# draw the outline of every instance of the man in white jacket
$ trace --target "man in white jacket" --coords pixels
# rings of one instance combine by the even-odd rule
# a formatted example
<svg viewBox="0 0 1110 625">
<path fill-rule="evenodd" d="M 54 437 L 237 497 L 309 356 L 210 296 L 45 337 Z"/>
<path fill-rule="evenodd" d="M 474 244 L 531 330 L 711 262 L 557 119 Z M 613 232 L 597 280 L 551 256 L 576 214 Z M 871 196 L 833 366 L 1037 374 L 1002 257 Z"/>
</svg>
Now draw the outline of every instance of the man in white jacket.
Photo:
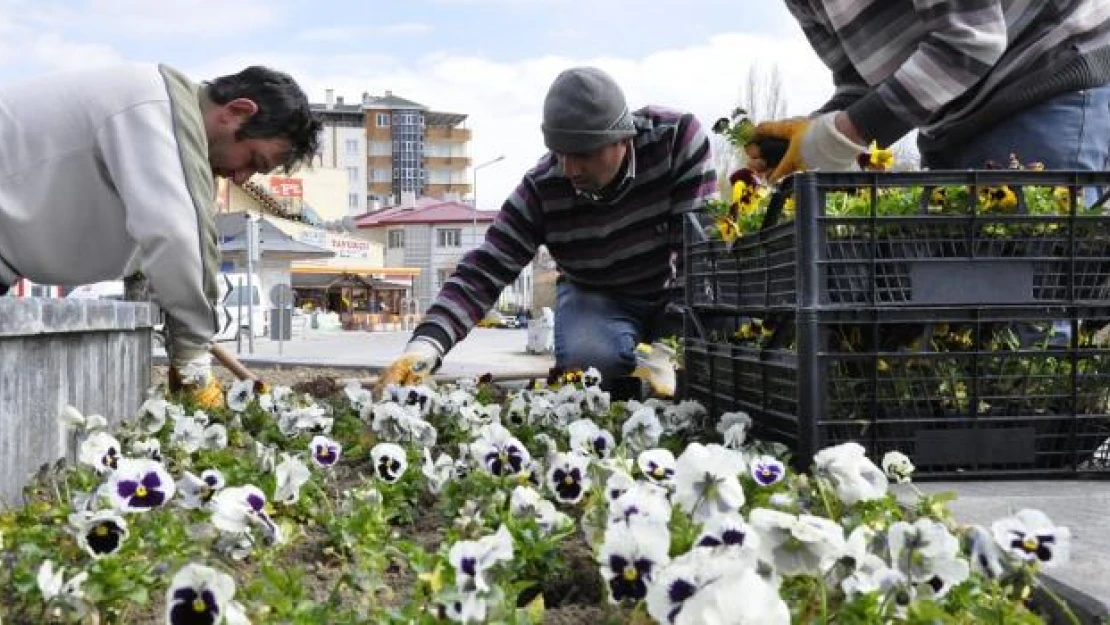
<svg viewBox="0 0 1110 625">
<path fill-rule="evenodd" d="M 46 76 L 27 82 L 0 87 L 0 295 L 20 277 L 44 284 L 73 285 L 116 279 L 136 269 L 143 271 L 168 319 L 171 377 L 189 387 L 198 403 L 210 407 L 222 404 L 222 392 L 212 375 L 208 347 L 216 329 L 216 276 L 219 266 L 217 233 L 214 225 L 215 175 L 243 184 L 252 174 L 282 168 L 288 171 L 315 155 L 321 124 L 311 113 L 306 95 L 288 75 L 257 66 L 198 85 L 174 69 L 160 65 L 131 65 Z"/>
</svg>

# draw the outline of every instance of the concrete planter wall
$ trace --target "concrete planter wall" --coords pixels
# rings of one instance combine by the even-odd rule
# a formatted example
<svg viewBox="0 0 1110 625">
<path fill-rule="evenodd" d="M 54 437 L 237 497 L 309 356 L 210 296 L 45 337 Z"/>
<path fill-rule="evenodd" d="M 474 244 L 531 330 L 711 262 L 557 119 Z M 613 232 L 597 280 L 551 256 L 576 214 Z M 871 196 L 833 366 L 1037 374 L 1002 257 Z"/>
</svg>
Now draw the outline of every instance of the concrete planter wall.
<svg viewBox="0 0 1110 625">
<path fill-rule="evenodd" d="M 74 405 L 84 414 L 103 414 L 112 424 L 135 413 L 143 401 L 150 381 L 152 328 L 155 317 L 153 304 L 99 300 L 44 299 L 0 297 L 0 503 L 18 506 L 27 477 L 45 463 L 76 453 L 57 417 L 64 405 Z"/>
</svg>

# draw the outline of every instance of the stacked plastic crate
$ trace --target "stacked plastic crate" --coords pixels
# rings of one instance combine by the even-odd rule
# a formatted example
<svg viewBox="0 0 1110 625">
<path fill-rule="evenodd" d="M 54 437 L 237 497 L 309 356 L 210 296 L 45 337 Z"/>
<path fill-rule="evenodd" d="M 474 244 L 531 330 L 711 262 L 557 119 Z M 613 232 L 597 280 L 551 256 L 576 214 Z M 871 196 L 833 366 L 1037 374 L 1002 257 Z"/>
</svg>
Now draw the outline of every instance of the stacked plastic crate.
<svg viewBox="0 0 1110 625">
<path fill-rule="evenodd" d="M 688 232 L 685 254 L 687 304 L 692 313 L 683 344 L 687 396 L 705 402 L 713 414 L 744 410 L 754 419 L 756 435 L 787 443 L 803 467 L 821 447 L 852 440 L 862 443 L 875 458 L 892 449 L 909 454 L 922 474 L 938 476 L 1061 475 L 1110 471 L 1110 277 L 1110 224 L 1100 192 L 1110 187 L 1108 173 L 992 170 L 959 172 L 799 174 L 771 204 L 763 228 L 727 244 Z"/>
</svg>

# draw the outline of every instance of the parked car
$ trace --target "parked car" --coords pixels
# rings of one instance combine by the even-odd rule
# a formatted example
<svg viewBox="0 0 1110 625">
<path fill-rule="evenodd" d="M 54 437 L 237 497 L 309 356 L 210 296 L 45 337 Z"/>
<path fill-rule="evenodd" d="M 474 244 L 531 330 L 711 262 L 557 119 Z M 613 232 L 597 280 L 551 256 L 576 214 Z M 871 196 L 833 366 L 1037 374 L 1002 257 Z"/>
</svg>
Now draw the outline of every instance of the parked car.
<svg viewBox="0 0 1110 625">
<path fill-rule="evenodd" d="M 505 315 L 496 310 L 491 310 L 477 325 L 484 328 L 502 328 L 513 329 L 521 327 L 517 317 Z"/>
</svg>

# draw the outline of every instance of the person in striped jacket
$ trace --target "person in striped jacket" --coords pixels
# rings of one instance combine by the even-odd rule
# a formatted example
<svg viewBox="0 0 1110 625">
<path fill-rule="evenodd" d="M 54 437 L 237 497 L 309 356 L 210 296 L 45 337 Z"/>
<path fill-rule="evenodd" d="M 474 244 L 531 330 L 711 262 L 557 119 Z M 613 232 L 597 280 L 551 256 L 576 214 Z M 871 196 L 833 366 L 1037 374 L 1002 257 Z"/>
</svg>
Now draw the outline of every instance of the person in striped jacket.
<svg viewBox="0 0 1110 625">
<path fill-rule="evenodd" d="M 708 137 L 695 115 L 653 105 L 630 112 L 621 88 L 607 73 L 592 67 L 575 67 L 560 73 L 551 85 L 544 102 L 542 131 L 548 151 L 526 175 L 502 207 L 481 246 L 465 255 L 430 306 L 401 357 L 394 361 L 381 378 L 381 384 L 411 384 L 420 382 L 493 306 L 502 290 L 514 280 L 545 244 L 559 269 L 554 335 L 556 367 L 569 369 L 597 367 L 605 380 L 630 374 L 636 368 L 635 347 L 666 334 L 664 310 L 676 278 L 684 214 L 702 210 L 706 201 L 717 193 Z"/>
<path fill-rule="evenodd" d="M 1106 0 L 963 0 L 942 2 L 937 0 L 785 0 L 814 49 L 831 70 L 836 90 L 831 99 L 810 117 L 766 122 L 755 127 L 753 139 L 776 138 L 790 140 L 790 148 L 770 177 L 775 180 L 800 169 L 848 170 L 871 140 L 887 147 L 916 128 L 923 166 L 933 169 L 982 168 L 989 163 L 1008 164 L 1013 153 L 1024 163 L 1041 162 L 1049 169 L 1104 170 L 1110 157 L 1110 3 Z"/>
</svg>

